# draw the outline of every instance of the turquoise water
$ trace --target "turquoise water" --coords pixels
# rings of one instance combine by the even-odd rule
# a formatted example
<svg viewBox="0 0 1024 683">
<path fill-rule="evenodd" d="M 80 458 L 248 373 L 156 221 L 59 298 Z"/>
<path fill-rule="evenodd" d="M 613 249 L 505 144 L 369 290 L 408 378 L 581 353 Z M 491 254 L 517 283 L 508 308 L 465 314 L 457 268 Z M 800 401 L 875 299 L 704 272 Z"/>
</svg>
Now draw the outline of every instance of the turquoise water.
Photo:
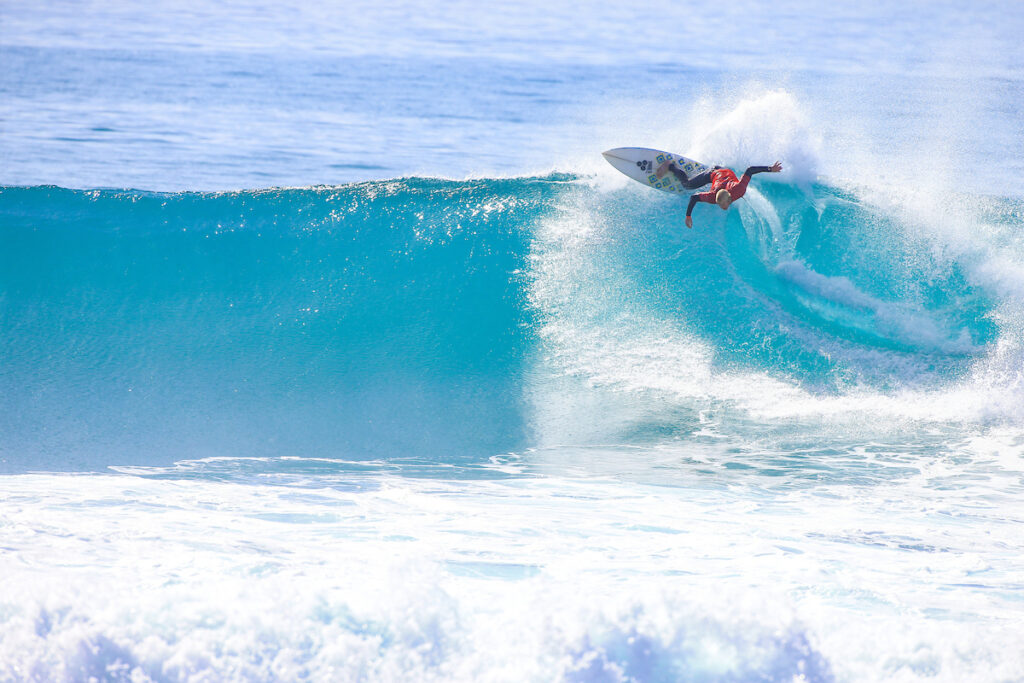
<svg viewBox="0 0 1024 683">
<path fill-rule="evenodd" d="M 331 8 L 234 2 L 215 8 L 11 4 L 0 10 L 0 158 L 0 650 L 0 680 L 1020 681 L 1024 463 L 1024 256 L 1019 107 L 1024 66 L 1015 47 L 1024 18 L 1015 5 L 913 8 L 732 5 L 700 18 L 679 7 L 645 9 L 453 4 L 433 10 L 403 1 Z M 699 205 L 687 231 L 680 199 L 630 182 L 600 159 L 603 148 L 648 145 L 739 168 L 782 159 L 785 173 L 759 176 L 730 212 Z M 623 49 L 623 26 L 642 38 Z"/>
</svg>

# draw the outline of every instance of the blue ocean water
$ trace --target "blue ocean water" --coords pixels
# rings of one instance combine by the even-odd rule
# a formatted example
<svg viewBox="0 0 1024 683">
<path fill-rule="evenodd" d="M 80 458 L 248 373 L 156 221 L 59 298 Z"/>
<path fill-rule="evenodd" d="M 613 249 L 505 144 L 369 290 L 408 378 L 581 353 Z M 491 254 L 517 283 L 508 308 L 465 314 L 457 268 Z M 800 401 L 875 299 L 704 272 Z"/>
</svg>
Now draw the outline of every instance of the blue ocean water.
<svg viewBox="0 0 1024 683">
<path fill-rule="evenodd" d="M 235 0 L 217 5 L 8 2 L 0 8 L 0 649 L 0 680 L 975 681 L 1024 680 L 1024 532 L 1024 197 L 1015 181 L 1024 169 L 1022 11 L 1015 3 L 728 4 L 712 11 L 678 6 L 353 2 L 340 6 Z M 785 173 L 759 176 L 730 212 L 698 206 L 692 232 L 682 226 L 685 203 L 631 182 L 602 161 L 601 150 L 624 145 L 651 146 L 738 168 L 782 160 Z"/>
</svg>

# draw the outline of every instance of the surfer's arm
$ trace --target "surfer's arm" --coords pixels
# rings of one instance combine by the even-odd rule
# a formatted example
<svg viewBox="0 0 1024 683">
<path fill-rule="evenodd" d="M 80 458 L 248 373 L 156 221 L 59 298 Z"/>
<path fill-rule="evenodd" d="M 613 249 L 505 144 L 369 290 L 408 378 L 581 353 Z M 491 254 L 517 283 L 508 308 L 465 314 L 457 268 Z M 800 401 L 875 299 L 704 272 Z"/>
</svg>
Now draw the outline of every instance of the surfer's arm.
<svg viewBox="0 0 1024 683">
<path fill-rule="evenodd" d="M 694 208 L 699 200 L 698 198 L 698 194 L 693 194 L 690 198 L 687 209 L 686 216 L 688 219 L 691 215 Z"/>
<path fill-rule="evenodd" d="M 749 166 L 739 180 L 735 187 L 729 189 L 732 191 L 737 191 L 742 195 L 746 190 L 753 174 L 768 172 L 777 172 L 781 171 L 781 165 L 778 161 L 771 166 Z"/>
<path fill-rule="evenodd" d="M 689 217 L 697 202 L 715 203 L 715 192 L 711 191 L 704 191 L 706 192 L 694 193 L 690 198 L 686 214 Z"/>
<path fill-rule="evenodd" d="M 709 192 L 696 193 L 691 196 L 687 207 L 685 223 L 688 228 L 692 228 L 692 219 L 691 215 L 693 210 L 697 203 L 701 201 L 709 203 L 715 203 L 714 193 L 707 191 Z"/>
<path fill-rule="evenodd" d="M 777 161 L 771 166 L 752 166 L 747 168 L 743 175 L 748 177 L 758 173 L 769 172 L 780 172 L 782 169 L 781 163 Z"/>
</svg>

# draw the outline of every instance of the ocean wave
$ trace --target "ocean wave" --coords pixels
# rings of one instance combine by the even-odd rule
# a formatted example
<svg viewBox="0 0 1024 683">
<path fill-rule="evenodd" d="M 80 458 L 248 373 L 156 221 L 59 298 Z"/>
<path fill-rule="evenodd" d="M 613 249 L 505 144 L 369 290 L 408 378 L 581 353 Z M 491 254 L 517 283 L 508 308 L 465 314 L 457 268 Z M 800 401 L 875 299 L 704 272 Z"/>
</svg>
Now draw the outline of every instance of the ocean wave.
<svg viewBox="0 0 1024 683">
<path fill-rule="evenodd" d="M 700 206 L 693 232 L 681 229 L 682 204 L 638 187 L 602 188 L 584 176 L 557 175 L 465 181 L 411 178 L 339 186 L 211 193 L 11 187 L 0 189 L 0 218 L 6 238 L 0 297 L 4 328 L 4 454 L 27 463 L 102 454 L 108 461 L 150 452 L 157 461 L 225 455 L 383 456 L 396 453 L 489 455 L 522 447 L 537 438 L 536 396 L 557 404 L 561 376 L 624 390 L 642 403 L 644 393 L 682 397 L 672 410 L 723 400 L 754 411 L 790 406 L 862 405 L 919 406 L 918 416 L 947 419 L 935 397 L 991 392 L 1001 395 L 965 416 L 975 420 L 1003 414 L 1020 380 L 1011 363 L 1023 329 L 1012 282 L 1020 267 L 1006 235 L 1020 220 L 1015 200 L 993 198 L 972 216 L 973 244 L 954 250 L 946 233 L 925 230 L 930 223 L 838 185 L 755 181 L 747 199 L 727 214 Z"/>
</svg>

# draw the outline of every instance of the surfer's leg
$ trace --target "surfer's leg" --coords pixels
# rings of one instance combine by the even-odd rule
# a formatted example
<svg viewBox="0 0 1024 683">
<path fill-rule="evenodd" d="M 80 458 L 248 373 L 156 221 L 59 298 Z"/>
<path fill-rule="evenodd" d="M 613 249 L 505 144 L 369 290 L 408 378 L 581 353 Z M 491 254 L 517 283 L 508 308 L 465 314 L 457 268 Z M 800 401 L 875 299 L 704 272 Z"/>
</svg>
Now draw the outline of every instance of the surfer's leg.
<svg viewBox="0 0 1024 683">
<path fill-rule="evenodd" d="M 711 169 L 690 178 L 686 174 L 674 161 L 666 161 L 661 164 L 656 171 L 656 177 L 661 178 L 665 175 L 667 171 L 671 171 L 678 181 L 687 189 L 697 189 L 711 182 Z M 715 169 L 719 168 L 716 165 Z"/>
<path fill-rule="evenodd" d="M 673 164 L 668 168 L 681 184 L 682 183 L 685 187 L 689 181 L 688 177 L 675 163 L 671 163 Z"/>
<path fill-rule="evenodd" d="M 661 164 L 656 171 L 656 177 L 661 178 L 665 175 L 667 171 L 671 171 L 674 176 L 679 180 L 679 182 L 689 189 L 694 189 L 689 187 L 690 180 L 684 171 L 681 170 L 675 162 L 670 160 Z"/>
<path fill-rule="evenodd" d="M 697 175 L 692 178 L 688 178 L 682 171 L 673 166 L 671 170 L 683 186 L 687 189 L 697 189 L 711 182 L 711 169 Z"/>
</svg>

